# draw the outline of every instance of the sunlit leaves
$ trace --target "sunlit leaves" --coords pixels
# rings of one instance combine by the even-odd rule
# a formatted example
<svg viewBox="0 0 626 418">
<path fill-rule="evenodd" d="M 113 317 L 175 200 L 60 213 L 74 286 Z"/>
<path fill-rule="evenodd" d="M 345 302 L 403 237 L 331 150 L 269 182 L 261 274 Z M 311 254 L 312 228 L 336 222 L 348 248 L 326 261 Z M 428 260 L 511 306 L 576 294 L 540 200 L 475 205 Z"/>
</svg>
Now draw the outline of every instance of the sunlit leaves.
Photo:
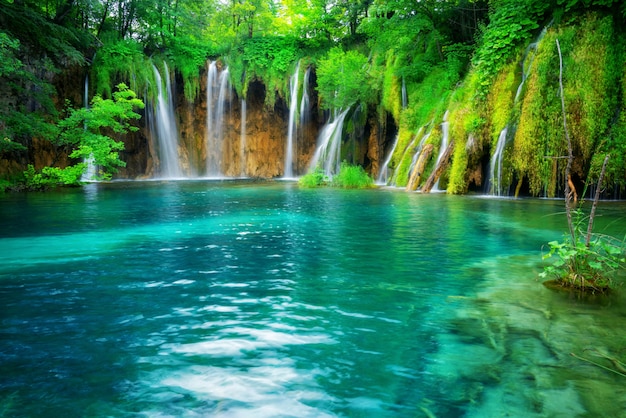
<svg viewBox="0 0 626 418">
<path fill-rule="evenodd" d="M 340 48 L 337 47 L 330 50 L 325 58 L 319 61 L 317 72 L 318 78 L 318 88 L 322 102 L 321 107 L 329 109 L 345 109 L 355 103 L 360 101 L 367 102 L 371 97 L 372 92 L 368 71 L 368 61 L 366 56 L 354 50 L 345 52 Z"/>
</svg>

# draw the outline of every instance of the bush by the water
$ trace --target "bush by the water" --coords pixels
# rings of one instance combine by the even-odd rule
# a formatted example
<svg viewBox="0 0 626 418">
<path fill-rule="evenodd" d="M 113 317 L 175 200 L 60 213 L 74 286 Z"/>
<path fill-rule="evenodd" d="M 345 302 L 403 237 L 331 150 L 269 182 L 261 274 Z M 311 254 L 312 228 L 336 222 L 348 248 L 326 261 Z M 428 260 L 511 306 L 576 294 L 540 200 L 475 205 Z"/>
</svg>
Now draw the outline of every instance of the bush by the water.
<svg viewBox="0 0 626 418">
<path fill-rule="evenodd" d="M 328 186 L 344 188 L 365 188 L 372 187 L 374 183 L 373 179 L 369 176 L 361 166 L 356 165 L 352 165 L 346 162 L 342 162 L 339 173 L 334 176 L 330 179 L 325 174 L 322 168 L 318 167 L 314 170 L 300 177 L 299 181 L 299 185 L 303 187 L 313 187 Z"/>
<path fill-rule="evenodd" d="M 328 177 L 324 173 L 321 167 L 316 167 L 314 170 L 304 175 L 299 178 L 298 182 L 300 186 L 309 188 L 318 187 L 325 185 L 328 181 Z"/>
<path fill-rule="evenodd" d="M 332 178 L 331 184 L 336 187 L 347 188 L 368 188 L 374 186 L 374 181 L 365 171 L 362 166 L 355 165 L 351 165 L 346 162 L 342 162 L 341 164 L 339 173 Z"/>
</svg>

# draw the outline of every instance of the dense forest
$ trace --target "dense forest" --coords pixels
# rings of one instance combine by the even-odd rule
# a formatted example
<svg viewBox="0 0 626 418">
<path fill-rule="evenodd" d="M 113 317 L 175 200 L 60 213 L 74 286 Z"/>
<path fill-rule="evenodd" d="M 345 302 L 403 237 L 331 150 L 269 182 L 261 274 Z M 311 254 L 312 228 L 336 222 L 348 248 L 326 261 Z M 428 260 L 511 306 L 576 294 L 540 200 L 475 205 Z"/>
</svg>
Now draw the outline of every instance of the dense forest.
<svg viewBox="0 0 626 418">
<path fill-rule="evenodd" d="M 573 145 L 572 183 L 580 193 L 597 179 L 604 157 L 610 154 L 606 177 L 606 196 L 621 196 L 626 183 L 626 4 L 617 0 L 357 0 L 262 1 L 258 0 L 0 0 L 0 189 L 79 183 L 89 156 L 100 168 L 101 179 L 117 175 L 140 177 L 148 172 L 150 150 L 144 117 L 156 104 L 160 90 L 159 71 L 173 79 L 178 109 L 193 108 L 189 116 L 179 116 L 178 125 L 199 118 L 196 108 L 206 107 L 210 62 L 228 75 L 233 94 L 243 100 L 232 109 L 245 116 L 244 98 L 254 110 L 275 116 L 266 125 L 282 119 L 285 138 L 289 103 L 302 98 L 305 88 L 290 94 L 290 79 L 299 72 L 300 84 L 309 70 L 316 127 L 309 134 L 318 135 L 322 125 L 346 113 L 339 159 L 363 166 L 371 175 L 390 185 L 428 191 L 435 179 L 440 189 L 459 194 L 475 191 L 506 195 L 562 196 L 567 148 L 563 126 L 569 129 Z M 248 175 L 279 176 L 292 169 L 281 162 L 265 171 L 247 169 Z M 564 120 L 560 102 L 558 39 L 563 54 Z M 300 160 L 307 161 L 314 150 L 314 141 L 308 146 L 300 144 Z M 211 149 L 204 148 L 192 159 L 209 160 Z M 267 153 L 283 153 L 284 143 L 272 145 Z M 298 175 L 303 173 L 306 163 L 296 163 Z M 254 103 L 252 98 L 260 88 L 263 96 Z M 140 169 L 123 168 L 133 160 Z M 142 135 L 143 142 L 126 139 Z"/>
</svg>

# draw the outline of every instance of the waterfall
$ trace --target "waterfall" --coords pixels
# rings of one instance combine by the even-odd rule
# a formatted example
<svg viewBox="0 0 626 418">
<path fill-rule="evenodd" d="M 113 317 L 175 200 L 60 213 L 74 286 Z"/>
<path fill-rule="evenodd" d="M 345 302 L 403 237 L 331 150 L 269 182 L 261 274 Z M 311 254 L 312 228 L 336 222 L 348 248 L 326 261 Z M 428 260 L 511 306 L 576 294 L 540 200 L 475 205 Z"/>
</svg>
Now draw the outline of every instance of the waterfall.
<svg viewBox="0 0 626 418">
<path fill-rule="evenodd" d="M 502 184 L 502 166 L 504 154 L 508 133 L 511 126 L 511 121 L 504 127 L 501 131 L 498 137 L 495 150 L 490 160 L 489 173 L 487 177 L 486 192 L 492 195 L 501 196 L 503 191 Z M 516 91 L 513 102 L 514 106 L 518 103 L 521 96 L 525 82 L 529 75 L 535 57 L 538 44 L 544 36 L 547 30 L 547 26 L 541 32 L 535 41 L 529 44 L 525 51 L 522 61 L 522 71 L 521 80 Z"/>
<path fill-rule="evenodd" d="M 295 133 L 297 129 L 296 116 L 297 109 L 298 89 L 300 63 L 298 60 L 294 73 L 290 78 L 290 105 L 288 125 L 288 134 L 285 155 L 284 178 L 293 178 L 293 164 L 294 142 Z"/>
<path fill-rule="evenodd" d="M 517 103 L 520 97 L 526 80 L 530 72 L 536 54 L 531 54 L 531 52 L 536 52 L 538 44 L 545 35 L 547 30 L 546 26 L 541 32 L 535 41 L 528 45 L 524 54 L 522 61 L 522 76 L 521 81 L 517 89 L 516 94 L 514 99 L 514 103 Z"/>
<path fill-rule="evenodd" d="M 343 124 L 345 118 L 349 110 L 349 108 L 327 122 L 320 132 L 318 139 L 318 146 L 310 163 L 310 170 L 314 170 L 320 165 L 325 175 L 330 176 L 338 173 L 340 167 L 341 147 Z"/>
<path fill-rule="evenodd" d="M 411 164 L 409 168 L 409 173 L 413 173 L 412 172 L 421 154 L 424 145 L 426 140 L 431 136 L 432 130 L 431 130 L 426 133 L 427 134 L 422 135 L 422 136 L 418 145 L 415 149 L 415 151 Z M 418 138 L 417 137 L 423 129 L 423 126 L 417 133 L 415 138 Z M 415 140 L 414 138 L 412 145 L 411 143 L 412 147 Z"/>
<path fill-rule="evenodd" d="M 391 149 L 382 166 L 379 171 L 379 175 L 377 179 L 377 184 L 383 185 L 387 184 L 389 173 L 388 166 L 390 162 L 394 152 L 397 146 L 399 138 L 397 134 Z"/>
<path fill-rule="evenodd" d="M 240 164 L 240 175 L 245 178 L 246 175 L 245 155 L 246 141 L 246 128 L 247 108 L 247 104 L 245 99 L 241 99 L 241 122 L 240 145 L 240 152 L 239 156 Z"/>
<path fill-rule="evenodd" d="M 508 125 L 500 132 L 495 151 L 490 161 L 490 173 L 488 187 L 491 188 L 487 191 L 492 195 L 501 196 L 502 190 L 502 162 L 508 131 Z"/>
<path fill-rule="evenodd" d="M 407 107 L 408 103 L 407 89 L 406 86 L 405 79 L 403 76 L 402 81 L 402 88 L 401 92 L 402 102 L 402 108 L 404 109 Z"/>
<path fill-rule="evenodd" d="M 301 101 L 300 106 L 300 125 L 301 127 L 309 121 L 309 102 L 310 102 L 308 90 L 311 67 L 308 67 L 305 73 L 303 83 L 303 89 Z"/>
<path fill-rule="evenodd" d="M 160 165 L 159 176 L 163 178 L 179 178 L 183 176 L 179 161 L 177 128 L 175 120 L 173 101 L 173 96 L 167 64 L 164 61 L 165 88 L 164 92 L 162 78 L 157 68 L 153 63 L 153 68 L 155 76 L 158 96 L 156 110 L 154 117 L 155 133 L 159 150 L 159 155 Z"/>
<path fill-rule="evenodd" d="M 207 78 L 207 132 L 206 137 L 207 141 L 206 146 L 207 153 L 206 168 L 207 176 L 216 177 L 222 177 L 224 172 L 222 167 L 223 147 L 223 133 L 224 115 L 227 103 L 230 104 L 231 94 L 228 66 L 217 76 L 217 69 L 213 61 L 209 66 Z M 215 83 L 219 86 L 217 93 L 217 99 L 215 99 Z"/>
<path fill-rule="evenodd" d="M 448 146 L 449 134 L 449 126 L 448 117 L 449 111 L 445 111 L 443 118 L 443 121 L 441 125 L 442 133 L 442 139 L 440 148 L 436 163 L 434 167 L 436 168 L 439 164 Z M 432 191 L 441 191 L 438 186 L 439 186 L 439 178 L 433 187 Z"/>
<path fill-rule="evenodd" d="M 205 144 L 206 150 L 206 171 L 208 176 L 212 162 L 211 155 L 212 142 L 214 118 L 213 114 L 214 92 L 215 91 L 214 86 L 217 80 L 217 67 L 215 61 L 210 61 L 208 66 L 207 75 L 206 100 L 206 109 L 207 113 L 206 122 Z"/>
<path fill-rule="evenodd" d="M 89 182 L 97 180 L 97 167 L 94 162 L 94 158 L 93 154 L 89 154 L 91 155 L 83 160 L 84 164 L 86 164 L 86 168 L 81 177 L 81 182 Z M 89 78 L 86 74 L 84 85 L 84 108 L 89 110 Z M 84 128 L 87 129 L 86 122 Z"/>
</svg>

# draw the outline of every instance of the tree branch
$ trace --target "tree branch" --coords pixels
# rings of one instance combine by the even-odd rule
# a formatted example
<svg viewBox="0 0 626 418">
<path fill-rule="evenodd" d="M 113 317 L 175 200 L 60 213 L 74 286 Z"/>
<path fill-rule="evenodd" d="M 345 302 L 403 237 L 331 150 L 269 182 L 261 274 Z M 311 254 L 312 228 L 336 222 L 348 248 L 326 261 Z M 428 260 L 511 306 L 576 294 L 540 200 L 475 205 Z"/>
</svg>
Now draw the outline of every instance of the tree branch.
<svg viewBox="0 0 626 418">
<path fill-rule="evenodd" d="M 567 127 L 565 106 L 563 84 L 563 64 L 562 55 L 559 42 L 557 37 L 556 42 L 559 58 L 559 81 L 563 122 L 564 130 L 568 148 L 568 155 L 565 176 L 565 206 L 568 226 L 572 240 L 572 244 L 575 244 L 576 240 L 576 235 L 571 213 L 571 204 L 573 192 L 571 191 L 569 182 L 572 163 L 573 161 L 573 150 L 571 141 Z"/>
</svg>

